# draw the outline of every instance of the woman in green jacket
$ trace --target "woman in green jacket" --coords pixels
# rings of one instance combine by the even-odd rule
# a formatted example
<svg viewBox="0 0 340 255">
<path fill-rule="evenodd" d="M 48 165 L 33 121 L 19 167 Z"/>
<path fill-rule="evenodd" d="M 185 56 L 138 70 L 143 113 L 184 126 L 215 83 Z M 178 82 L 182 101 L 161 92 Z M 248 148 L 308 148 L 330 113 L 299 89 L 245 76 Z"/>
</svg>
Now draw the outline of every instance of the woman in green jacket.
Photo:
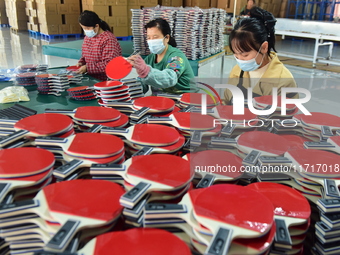
<svg viewBox="0 0 340 255">
<path fill-rule="evenodd" d="M 180 94 L 186 92 L 196 92 L 197 89 L 193 81 L 194 74 L 189 62 L 184 53 L 175 47 L 177 46 L 175 39 L 171 35 L 171 30 L 167 21 L 163 19 L 159 18 L 148 22 L 145 27 L 147 34 L 147 41 L 151 54 L 149 55 L 143 60 L 140 55 L 135 55 L 128 58 L 128 60 L 136 70 L 142 83 L 144 94 L 148 89 L 149 84 L 155 95 L 158 92 L 175 93 Z"/>
<path fill-rule="evenodd" d="M 265 95 L 271 95 L 274 87 L 278 88 L 278 95 L 280 95 L 282 87 L 297 87 L 296 83 L 291 73 L 278 58 L 275 48 L 275 26 L 276 20 L 271 13 L 258 7 L 253 7 L 250 12 L 250 18 L 240 19 L 232 31 L 229 38 L 229 44 L 237 63 L 230 73 L 228 83 L 236 86 L 243 91 L 245 99 L 247 96 L 247 88 L 252 88 L 253 93 L 253 97 Z M 228 104 L 232 104 L 232 94 L 230 90 L 226 89 L 224 93 L 224 103 Z M 290 98 L 298 98 L 298 93 L 291 93 L 286 95 Z"/>
</svg>

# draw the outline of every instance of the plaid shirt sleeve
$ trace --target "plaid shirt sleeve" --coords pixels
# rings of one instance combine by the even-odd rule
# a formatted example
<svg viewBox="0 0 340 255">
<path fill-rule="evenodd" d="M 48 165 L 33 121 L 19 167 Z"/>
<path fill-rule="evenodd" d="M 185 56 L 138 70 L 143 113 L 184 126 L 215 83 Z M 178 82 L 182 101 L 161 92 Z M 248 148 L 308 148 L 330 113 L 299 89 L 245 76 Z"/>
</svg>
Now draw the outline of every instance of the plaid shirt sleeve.
<svg viewBox="0 0 340 255">
<path fill-rule="evenodd" d="M 81 64 L 86 64 L 88 74 L 96 76 L 100 75 L 101 77 L 95 77 L 106 81 L 105 68 L 109 61 L 118 56 L 121 56 L 122 53 L 121 48 L 116 38 L 111 32 L 105 31 L 99 35 L 91 38 L 85 36 L 84 42 L 82 48 L 82 58 L 78 62 L 83 63 Z"/>
</svg>

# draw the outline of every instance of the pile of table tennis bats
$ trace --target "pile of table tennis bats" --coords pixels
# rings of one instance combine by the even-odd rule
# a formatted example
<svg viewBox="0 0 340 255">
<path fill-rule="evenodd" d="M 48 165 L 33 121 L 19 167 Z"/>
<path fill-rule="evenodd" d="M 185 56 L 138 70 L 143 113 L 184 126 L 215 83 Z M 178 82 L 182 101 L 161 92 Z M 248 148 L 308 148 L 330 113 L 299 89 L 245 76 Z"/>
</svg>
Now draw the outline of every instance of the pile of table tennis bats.
<svg viewBox="0 0 340 255">
<path fill-rule="evenodd" d="M 262 120 L 245 109 L 245 116 L 233 115 L 231 107 L 219 104 L 218 98 L 207 98 L 207 115 L 200 113 L 202 93 L 185 93 L 174 100 L 174 96 L 153 96 L 139 98 L 120 107 L 85 106 L 70 110 L 46 109 L 45 113 L 35 114 L 29 111 L 15 119 L 17 108 L 8 110 L 1 121 L 11 122 L 10 133 L 0 137 L 0 157 L 7 159 L 0 162 L 1 191 L 0 196 L 1 237 L 4 241 L 0 252 L 15 254 L 46 254 L 59 252 L 85 254 L 104 254 L 96 251 L 115 245 L 108 241 L 103 245 L 101 240 L 122 239 L 130 230 L 119 231 L 113 227 L 121 219 L 126 227 L 162 228 L 175 235 L 180 245 L 184 244 L 197 254 L 303 254 L 303 246 L 311 221 L 311 204 L 317 204 L 324 199 L 339 199 L 337 165 L 340 161 L 339 142 L 340 117 L 328 114 L 323 118 L 317 113 L 307 116 L 297 114 L 293 115 L 299 126 L 294 128 L 280 126 L 278 119 L 273 130 L 256 128 L 251 125 L 244 127 L 243 119 L 259 124 Z M 319 242 L 321 249 L 328 252 L 335 248 L 331 244 L 337 243 L 337 219 L 328 222 L 329 233 L 323 225 L 318 230 L 326 242 Z M 261 168 L 271 166 L 289 167 L 297 171 L 261 173 Z M 326 220 L 330 212 L 323 204 L 322 223 Z M 115 197 L 106 197 L 105 192 L 115 188 Z M 241 172 L 242 167 L 252 167 L 253 171 L 246 173 Z M 215 119 L 233 120 L 232 126 L 223 121 L 217 123 Z M 315 167 L 319 165 L 329 167 L 318 172 Z M 218 166 L 229 167 L 228 171 L 218 171 Z M 110 217 L 101 216 L 108 213 L 107 208 L 111 211 Z"/>
</svg>

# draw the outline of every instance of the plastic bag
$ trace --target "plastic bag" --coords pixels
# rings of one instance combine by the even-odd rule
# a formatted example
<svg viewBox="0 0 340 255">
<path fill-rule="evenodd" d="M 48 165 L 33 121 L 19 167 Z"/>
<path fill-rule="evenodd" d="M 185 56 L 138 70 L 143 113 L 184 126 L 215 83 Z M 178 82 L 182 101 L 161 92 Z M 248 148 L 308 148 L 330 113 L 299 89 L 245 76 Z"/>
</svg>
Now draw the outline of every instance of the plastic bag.
<svg viewBox="0 0 340 255">
<path fill-rule="evenodd" d="M 0 103 L 9 103 L 23 101 L 29 101 L 28 91 L 23 87 L 19 86 L 10 86 L 8 87 L 3 88 L 5 89 L 0 90 Z"/>
</svg>

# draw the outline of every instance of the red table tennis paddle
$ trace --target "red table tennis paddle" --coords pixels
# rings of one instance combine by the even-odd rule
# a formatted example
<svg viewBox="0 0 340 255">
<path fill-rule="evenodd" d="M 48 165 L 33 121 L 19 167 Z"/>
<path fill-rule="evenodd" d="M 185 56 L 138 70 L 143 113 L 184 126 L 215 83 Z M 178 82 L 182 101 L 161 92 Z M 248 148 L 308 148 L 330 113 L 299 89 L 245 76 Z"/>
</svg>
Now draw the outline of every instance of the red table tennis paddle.
<svg viewBox="0 0 340 255">
<path fill-rule="evenodd" d="M 196 219 L 203 225 L 212 231 L 214 235 L 207 249 L 207 254 L 225 254 L 229 248 L 231 241 L 237 237 L 248 238 L 253 238 L 262 236 L 268 233 L 274 222 L 274 209 L 272 204 L 266 197 L 259 193 L 242 186 L 225 184 L 218 184 L 205 189 L 199 194 L 195 201 L 194 214 Z M 216 200 L 226 202 L 224 203 L 216 203 Z M 233 217 L 227 217 L 231 215 Z"/>
<path fill-rule="evenodd" d="M 92 165 L 90 173 L 93 174 L 117 174 L 123 176 L 123 179 L 136 186 L 123 196 L 120 200 L 123 205 L 128 208 L 133 208 L 147 192 L 151 192 L 153 190 L 160 190 L 169 191 L 178 189 L 184 186 L 190 182 L 194 174 L 190 168 L 189 162 L 177 156 L 165 154 L 155 154 L 149 155 L 135 156 L 129 159 L 121 165 Z"/>
<path fill-rule="evenodd" d="M 115 109 L 98 106 L 82 106 L 84 107 L 79 107 L 74 110 L 54 109 L 45 109 L 45 112 L 52 113 L 56 113 L 68 115 L 79 121 L 97 122 L 114 121 L 119 119 L 121 115 L 121 113 Z"/>
<path fill-rule="evenodd" d="M 153 229 L 135 228 L 128 230 L 108 233 L 98 236 L 87 244 L 84 248 L 79 251 L 79 253 L 83 253 L 97 255 L 105 255 L 118 254 L 124 250 L 124 255 L 134 255 L 141 252 L 150 255 L 172 255 L 176 254 L 187 255 L 191 254 L 189 247 L 181 240 L 170 232 L 159 229 Z"/>
<path fill-rule="evenodd" d="M 151 117 L 147 118 L 147 122 L 150 123 L 162 123 L 169 124 L 182 130 L 210 130 L 215 128 L 219 123 L 215 123 L 215 118 L 211 116 L 207 115 L 203 115 L 199 113 L 183 112 L 176 112 L 174 113 L 168 117 Z"/>
<path fill-rule="evenodd" d="M 0 139 L 0 147 L 5 146 L 25 136 L 37 137 L 38 136 L 55 136 L 66 132 L 73 128 L 73 122 L 69 117 L 59 114 L 45 113 L 41 113 L 43 114 L 38 114 L 27 117 L 20 120 L 15 123 L 14 127 L 17 132 L 7 136 Z"/>
<path fill-rule="evenodd" d="M 196 93 L 184 93 L 180 95 L 162 94 L 158 94 L 158 96 L 161 96 L 175 99 L 179 101 L 185 107 L 191 105 L 198 107 L 201 107 L 202 105 L 202 99 L 204 95 L 206 97 L 206 101 L 207 107 L 213 107 L 219 104 L 219 100 L 217 98 L 206 95 L 208 94 Z"/>
<path fill-rule="evenodd" d="M 137 124 L 126 129 L 122 128 L 116 128 L 104 127 L 101 129 L 101 133 L 106 134 L 120 135 L 124 137 L 131 142 L 139 145 L 148 146 L 165 146 L 170 145 L 175 143 L 179 140 L 180 136 L 177 130 L 171 127 L 166 127 L 162 125 L 154 124 Z"/>
<path fill-rule="evenodd" d="M 123 79 L 125 77 L 130 73 L 132 69 L 132 65 L 123 57 L 122 56 L 118 56 L 110 61 L 106 66 L 105 70 L 106 74 L 110 79 L 117 80 Z"/>
<path fill-rule="evenodd" d="M 38 137 L 35 141 L 36 145 L 49 145 L 58 146 L 62 148 L 68 154 L 72 156 L 78 157 L 93 158 L 100 158 L 113 156 L 119 154 L 123 150 L 124 146 L 123 141 L 119 138 L 115 136 L 106 134 L 96 133 L 78 133 L 74 135 L 66 138 L 50 137 Z"/>
<path fill-rule="evenodd" d="M 275 246 L 284 249 L 291 249 L 292 243 L 289 233 L 288 228 L 295 225 L 300 225 L 305 224 L 308 220 L 311 214 L 311 208 L 307 199 L 297 191 L 293 189 L 281 184 L 264 182 L 258 183 L 253 183 L 247 186 L 247 187 L 257 191 L 265 196 L 273 203 L 274 207 L 275 220 L 277 228 L 276 237 L 276 242 Z"/>
</svg>

